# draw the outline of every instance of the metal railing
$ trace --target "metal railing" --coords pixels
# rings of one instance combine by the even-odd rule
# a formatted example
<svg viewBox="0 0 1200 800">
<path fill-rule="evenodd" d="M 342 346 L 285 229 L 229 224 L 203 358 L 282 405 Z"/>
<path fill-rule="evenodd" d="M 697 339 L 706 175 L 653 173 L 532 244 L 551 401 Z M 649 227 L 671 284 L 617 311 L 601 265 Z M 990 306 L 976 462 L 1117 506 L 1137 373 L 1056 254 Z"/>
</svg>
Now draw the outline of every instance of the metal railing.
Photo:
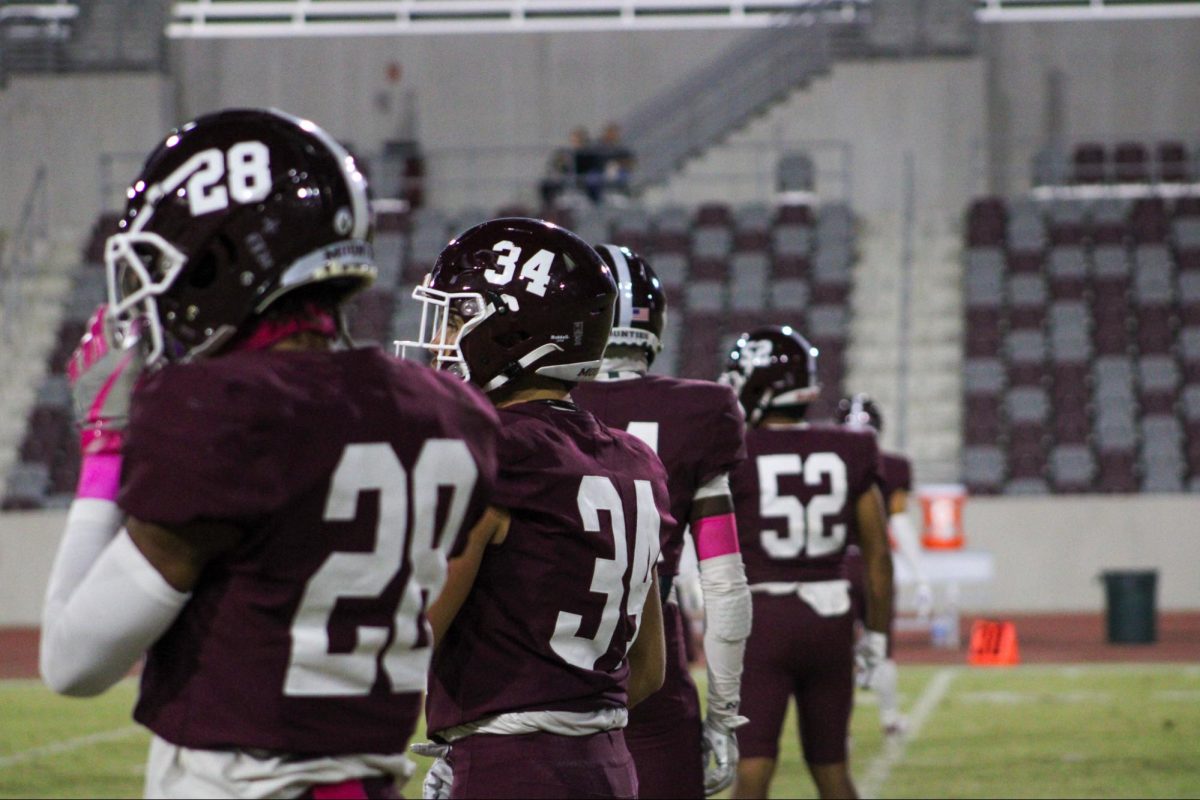
<svg viewBox="0 0 1200 800">
<path fill-rule="evenodd" d="M 983 23 L 1078 21 L 1095 20 L 1160 19 L 1184 18 L 1200 16 L 1200 0 L 1178 0 L 1174 2 L 1150 2 L 1142 0 L 976 0 L 976 19 Z"/>
<path fill-rule="evenodd" d="M 344 2 L 337 0 L 273 0 L 269 2 L 240 2 L 198 0 L 176 3 L 166 34 L 173 38 L 235 38 L 541 32 L 760 27 L 772 25 L 780 14 L 819 10 L 839 15 L 849 14 L 866 0 L 355 0 Z"/>
<path fill-rule="evenodd" d="M 624 119 L 622 123 L 626 144 L 638 154 L 639 161 L 634 186 L 640 188 L 662 182 L 688 158 L 696 155 L 744 123 L 751 116 L 829 69 L 830 59 L 825 25 L 816 15 L 802 15 L 748 37 L 678 83 L 645 102 Z"/>
<path fill-rule="evenodd" d="M 26 289 L 30 278 L 47 255 L 49 208 L 46 166 L 39 164 L 21 207 L 20 215 L 11 235 L 0 249 L 0 308 L 3 314 L 0 332 L 6 342 L 19 333 L 26 307 Z"/>
</svg>

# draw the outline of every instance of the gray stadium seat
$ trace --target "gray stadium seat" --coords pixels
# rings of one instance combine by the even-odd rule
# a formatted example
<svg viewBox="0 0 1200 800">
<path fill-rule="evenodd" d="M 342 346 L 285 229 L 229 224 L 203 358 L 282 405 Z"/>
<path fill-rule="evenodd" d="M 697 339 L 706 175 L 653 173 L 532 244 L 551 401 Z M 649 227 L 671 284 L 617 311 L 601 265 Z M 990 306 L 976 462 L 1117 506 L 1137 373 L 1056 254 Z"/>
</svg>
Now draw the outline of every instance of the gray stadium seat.
<svg viewBox="0 0 1200 800">
<path fill-rule="evenodd" d="M 1049 401 L 1045 390 L 1039 387 L 1022 386 L 1010 389 L 1005 398 L 1005 405 L 1009 421 L 1013 423 L 1040 423 L 1046 421 L 1050 408 Z"/>
<path fill-rule="evenodd" d="M 1134 293 L 1138 302 L 1144 305 L 1165 305 L 1171 303 L 1175 293 L 1172 277 L 1173 270 L 1168 250 L 1160 245 L 1141 245 L 1135 252 Z"/>
<path fill-rule="evenodd" d="M 1200 302 L 1200 272 L 1194 271 L 1180 273 L 1178 277 L 1178 290 L 1180 303 L 1186 304 Z"/>
<path fill-rule="evenodd" d="M 996 446 L 970 446 L 963 449 L 963 478 L 969 484 L 999 487 L 1004 478 L 1005 470 L 1005 458 L 1003 452 Z"/>
<path fill-rule="evenodd" d="M 854 238 L 855 230 L 855 218 L 852 210 L 845 203 L 830 203 L 820 206 L 818 211 L 817 226 L 818 243 L 822 246 L 835 242 L 849 242 Z"/>
<path fill-rule="evenodd" d="M 1195 422 L 1200 421 L 1200 384 L 1191 384 L 1184 388 L 1180 398 L 1180 407 L 1184 418 L 1190 422 Z"/>
<path fill-rule="evenodd" d="M 608 224 L 599 214 L 586 214 L 577 219 L 572 227 L 572 231 L 585 241 L 594 246 L 600 244 L 611 243 Z"/>
<path fill-rule="evenodd" d="M 1092 203 L 1090 209 L 1090 216 L 1093 223 L 1110 225 L 1115 224 L 1124 224 L 1132 201 L 1124 198 L 1107 197 L 1096 200 Z"/>
<path fill-rule="evenodd" d="M 1069 199 L 1053 199 L 1046 205 L 1046 214 L 1050 221 L 1056 224 L 1069 225 L 1079 225 L 1085 222 L 1087 218 L 1088 209 L 1086 201 Z"/>
<path fill-rule="evenodd" d="M 1009 249 L 1017 252 L 1039 251 L 1043 249 L 1046 243 L 1046 235 L 1045 226 L 1039 214 L 1012 215 L 1011 210 L 1007 225 L 1007 241 Z"/>
<path fill-rule="evenodd" d="M 771 228 L 773 217 L 773 212 L 770 206 L 764 203 L 748 203 L 734 207 L 733 215 L 735 228 L 739 230 L 752 231 L 758 230 L 765 231 Z"/>
<path fill-rule="evenodd" d="M 990 246 L 973 247 L 965 251 L 965 267 L 968 275 L 974 271 L 997 272 L 1003 273 L 1005 266 L 1005 257 L 1001 248 Z"/>
<path fill-rule="evenodd" d="M 845 339 L 848 334 L 847 308 L 842 305 L 818 305 L 810 308 L 807 315 L 807 329 L 812 338 L 821 339 Z"/>
<path fill-rule="evenodd" d="M 1200 248 L 1200 217 L 1181 217 L 1174 220 L 1172 224 L 1172 236 L 1177 247 L 1190 250 Z"/>
<path fill-rule="evenodd" d="M 1131 267 L 1128 253 L 1122 245 L 1098 245 L 1093 251 L 1093 274 L 1098 278 L 1121 278 L 1129 276 L 1131 272 Z"/>
<path fill-rule="evenodd" d="M 1046 345 L 1045 338 L 1040 331 L 1032 330 L 1016 330 L 1008 334 L 1006 338 L 1006 347 L 1009 358 L 1012 362 L 1019 364 L 1028 364 L 1039 363 L 1045 360 L 1046 354 Z"/>
<path fill-rule="evenodd" d="M 688 260 L 684 255 L 676 253 L 663 253 L 656 256 L 652 262 L 652 267 L 665 288 L 676 288 L 681 287 L 687 282 L 688 266 Z"/>
<path fill-rule="evenodd" d="M 691 213 L 688 209 L 681 206 L 672 205 L 661 208 L 653 216 L 653 228 L 660 233 L 665 233 L 685 235 L 689 234 L 691 227 Z"/>
<path fill-rule="evenodd" d="M 1053 248 L 1050 252 L 1048 268 L 1052 276 L 1062 278 L 1076 278 L 1081 279 L 1087 276 L 1088 267 L 1084 249 L 1076 245 L 1066 245 Z"/>
<path fill-rule="evenodd" d="M 719 313 L 725 310 L 726 292 L 726 287 L 724 283 L 716 281 L 697 281 L 686 284 L 685 290 L 686 304 L 689 312 Z"/>
<path fill-rule="evenodd" d="M 1093 454 L 1086 445 L 1076 444 L 1066 444 L 1055 447 L 1049 454 L 1049 468 L 1051 476 L 1056 484 L 1081 487 L 1090 484 L 1095 475 L 1097 466 Z"/>
<path fill-rule="evenodd" d="M 808 304 L 809 290 L 808 283 L 801 279 L 779 279 L 771 283 L 768 299 L 771 309 L 781 311 L 804 312 Z"/>
<path fill-rule="evenodd" d="M 1009 301 L 1013 306 L 1024 307 L 1040 307 L 1046 305 L 1046 288 L 1044 282 L 1039 274 L 1020 274 L 1009 277 L 1008 286 Z"/>
<path fill-rule="evenodd" d="M 731 279 L 729 282 L 730 306 L 732 310 L 742 312 L 760 311 L 765 305 L 770 264 L 765 255 L 760 253 L 744 253 L 735 255 Z"/>
<path fill-rule="evenodd" d="M 379 273 L 375 285 L 390 288 L 398 285 L 402 271 L 406 241 L 403 233 L 390 232 L 379 232 L 375 235 L 373 243 Z"/>
<path fill-rule="evenodd" d="M 714 227 L 696 229 L 692 237 L 692 254 L 698 258 L 723 259 L 728 256 L 732 248 L 733 239 L 732 232 L 726 228 Z"/>
<path fill-rule="evenodd" d="M 773 251 L 778 255 L 808 257 L 812 247 L 812 232 L 809 227 L 798 225 L 781 225 L 774 230 L 771 235 Z"/>
<path fill-rule="evenodd" d="M 980 257 L 968 268 L 964 277 L 964 290 L 967 305 L 975 307 L 985 306 L 990 307 L 997 307 L 1002 304 L 1004 289 L 1004 268 L 1003 261 L 989 263 L 990 259 Z M 969 251 L 968 259 L 972 258 L 971 254 L 980 251 Z"/>
<path fill-rule="evenodd" d="M 1003 365 L 997 358 L 971 358 L 964 361 L 963 370 L 964 391 L 968 394 L 997 394 L 1005 389 L 1006 375 Z"/>
<path fill-rule="evenodd" d="M 1166 355 L 1143 356 L 1139 361 L 1137 366 L 1140 386 L 1143 392 L 1172 392 L 1176 390 L 1180 381 L 1180 372 L 1174 359 Z"/>
<path fill-rule="evenodd" d="M 1024 477 L 1012 480 L 1005 484 L 1004 493 L 1008 495 L 1041 495 L 1049 493 L 1049 489 L 1045 481 L 1040 478 Z"/>
</svg>

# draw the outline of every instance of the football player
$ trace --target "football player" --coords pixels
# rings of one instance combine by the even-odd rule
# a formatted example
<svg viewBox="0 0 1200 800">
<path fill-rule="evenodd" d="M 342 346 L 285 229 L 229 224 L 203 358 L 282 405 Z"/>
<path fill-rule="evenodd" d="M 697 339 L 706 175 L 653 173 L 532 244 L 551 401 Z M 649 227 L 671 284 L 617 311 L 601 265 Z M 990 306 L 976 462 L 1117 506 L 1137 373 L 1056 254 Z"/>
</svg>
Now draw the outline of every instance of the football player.
<svg viewBox="0 0 1200 800">
<path fill-rule="evenodd" d="M 878 487 L 879 451 L 874 433 L 832 425 L 808 425 L 803 421 L 808 405 L 818 397 L 816 350 L 790 326 L 761 328 L 739 337 L 720 380 L 734 388 L 747 417 L 747 460 L 734 471 L 731 481 L 742 551 L 753 596 L 755 624 L 747 643 L 742 710 L 751 721 L 739 732 L 741 754 L 733 795 L 739 798 L 766 797 L 774 771 L 780 734 L 789 695 L 796 697 L 803 754 L 821 798 L 856 796 L 847 761 L 847 731 L 857 664 L 860 684 L 869 683 L 872 672 L 885 658 L 892 586 L 883 505 Z M 864 556 L 867 588 L 866 632 L 855 649 L 848 581 L 843 576 L 843 558 L 850 535 L 857 534 Z"/>
<path fill-rule="evenodd" d="M 632 713 L 626 739 L 637 767 L 640 798 L 697 798 L 724 790 L 732 782 L 738 756 L 734 731 L 744 720 L 738 713 L 744 644 L 750 630 L 751 601 L 739 548 L 728 474 L 744 457 L 744 419 L 732 390 L 714 383 L 646 374 L 661 347 L 667 300 L 650 265 L 633 251 L 607 243 L 596 248 L 617 277 L 618 295 L 615 319 L 598 380 L 580 385 L 572 393 L 577 402 L 606 423 L 638 435 L 658 453 L 668 472 L 673 525 L 658 566 L 668 656 L 666 685 Z M 689 674 L 684 639 L 688 634 L 677 603 L 667 601 L 673 577 L 677 576 L 688 524 L 696 544 L 706 623 L 704 639 L 708 676 L 708 712 L 702 724 L 697 690 Z"/>
<path fill-rule="evenodd" d="M 439 596 L 450 556 L 465 549 L 470 528 L 482 517 L 495 479 L 498 418 L 481 393 L 424 367 L 398 362 L 378 348 L 355 349 L 342 343 L 341 304 L 374 278 L 367 184 L 352 158 L 322 128 L 274 110 L 228 110 L 201 117 L 172 132 L 151 154 L 128 193 L 128 208 L 105 249 L 109 298 L 69 365 L 82 420 L 83 473 L 51 575 L 43 617 L 40 664 L 44 680 L 58 692 L 83 697 L 103 692 L 147 654 L 134 716 L 153 733 L 144 791 L 150 797 L 388 797 L 413 768 L 404 751 L 418 719 L 432 649 L 423 598 Z"/>
<path fill-rule="evenodd" d="M 457 236 L 440 254 L 429 276 L 413 295 L 425 305 L 420 339 L 399 344 L 431 349 L 437 367 L 453 370 L 485 391 L 499 410 L 501 466 L 493 499 L 496 527 L 451 564 L 446 594 L 430 609 L 436 640 L 427 707 L 427 728 L 442 747 L 423 750 L 442 754 L 425 782 L 426 797 L 635 797 L 637 777 L 623 735 L 629 709 L 663 685 L 665 650 L 656 566 L 662 539 L 673 530 L 664 467 L 651 449 L 631 434 L 607 427 L 572 402 L 569 392 L 577 383 L 595 378 L 612 324 L 617 288 L 610 270 L 593 248 L 569 231 L 539 219 L 503 218 L 487 221 Z M 452 622 L 442 609 L 462 605 Z"/>
<path fill-rule="evenodd" d="M 916 602 L 919 616 L 927 617 L 931 611 L 932 593 L 923 569 L 917 533 L 908 515 L 908 495 L 912 488 L 912 469 L 909 459 L 897 453 L 881 451 L 880 487 L 888 516 L 890 539 L 893 554 L 903 558 L 916 580 Z M 874 670 L 870 688 L 876 693 L 881 725 L 886 736 L 900 735 L 905 730 L 905 721 L 898 708 L 898 668 L 892 656 L 895 607 L 893 598 L 892 614 L 889 619 L 887 659 Z M 883 421 L 877 405 L 868 395 L 860 393 L 840 400 L 836 412 L 836 419 L 845 426 L 873 431 L 877 436 L 882 433 Z M 865 622 L 864 568 L 860 549 L 856 542 L 848 546 L 845 559 L 846 575 L 850 583 L 855 612 L 859 622 Z"/>
</svg>

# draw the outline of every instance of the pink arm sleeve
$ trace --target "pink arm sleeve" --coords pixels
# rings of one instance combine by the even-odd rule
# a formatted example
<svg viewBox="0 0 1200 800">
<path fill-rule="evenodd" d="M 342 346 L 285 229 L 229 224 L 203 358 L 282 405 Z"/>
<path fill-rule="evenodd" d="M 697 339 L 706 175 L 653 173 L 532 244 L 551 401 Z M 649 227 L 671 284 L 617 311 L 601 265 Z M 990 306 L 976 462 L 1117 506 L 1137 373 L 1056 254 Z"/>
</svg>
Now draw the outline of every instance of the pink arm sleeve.
<svg viewBox="0 0 1200 800">
<path fill-rule="evenodd" d="M 83 455 L 76 494 L 76 498 L 85 498 L 115 501 L 119 490 L 122 458 L 118 453 L 92 453 Z"/>
<path fill-rule="evenodd" d="M 721 556 L 740 552 L 735 514 L 728 514 L 701 518 L 691 528 L 696 543 L 697 557 L 701 561 Z"/>
</svg>

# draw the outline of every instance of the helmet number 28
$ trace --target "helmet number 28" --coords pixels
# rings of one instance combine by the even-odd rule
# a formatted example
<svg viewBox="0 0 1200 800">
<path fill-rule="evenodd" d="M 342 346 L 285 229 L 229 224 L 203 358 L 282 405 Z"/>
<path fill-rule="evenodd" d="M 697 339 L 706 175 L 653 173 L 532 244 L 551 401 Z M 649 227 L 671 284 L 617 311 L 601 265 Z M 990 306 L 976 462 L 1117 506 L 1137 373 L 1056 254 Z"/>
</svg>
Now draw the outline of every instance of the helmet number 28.
<svg viewBox="0 0 1200 800">
<path fill-rule="evenodd" d="M 186 192 L 190 213 L 194 217 L 226 209 L 232 200 L 240 204 L 246 204 L 262 200 L 270 193 L 272 186 L 269 149 L 260 141 L 243 141 L 232 145 L 226 152 L 213 147 L 195 154 L 165 181 L 167 192 L 173 191 L 175 186 L 186 181 Z"/>
<path fill-rule="evenodd" d="M 540 248 L 536 253 L 524 262 L 520 268 L 519 278 L 528 281 L 527 290 L 543 298 L 550 281 L 550 271 L 555 257 L 554 253 Z M 500 285 L 507 285 L 513 280 L 522 249 L 511 241 L 505 240 L 495 244 L 492 249 L 498 253 L 496 261 L 498 269 L 488 269 L 484 274 L 489 283 Z"/>
<path fill-rule="evenodd" d="M 848 486 L 846 465 L 840 456 L 831 452 L 817 452 L 804 459 L 796 453 L 762 455 L 757 458 L 760 487 L 760 516 L 786 518 L 787 522 L 784 532 L 764 527 L 761 533 L 762 548 L 773 558 L 795 558 L 804 553 L 811 559 L 837 552 L 845 545 L 847 530 L 845 523 L 826 524 L 826 517 L 840 514 L 845 507 Z M 827 475 L 829 482 L 829 492 L 812 497 L 805 505 L 796 496 L 780 494 L 779 479 L 785 476 L 802 476 L 806 486 L 820 486 Z"/>
</svg>

